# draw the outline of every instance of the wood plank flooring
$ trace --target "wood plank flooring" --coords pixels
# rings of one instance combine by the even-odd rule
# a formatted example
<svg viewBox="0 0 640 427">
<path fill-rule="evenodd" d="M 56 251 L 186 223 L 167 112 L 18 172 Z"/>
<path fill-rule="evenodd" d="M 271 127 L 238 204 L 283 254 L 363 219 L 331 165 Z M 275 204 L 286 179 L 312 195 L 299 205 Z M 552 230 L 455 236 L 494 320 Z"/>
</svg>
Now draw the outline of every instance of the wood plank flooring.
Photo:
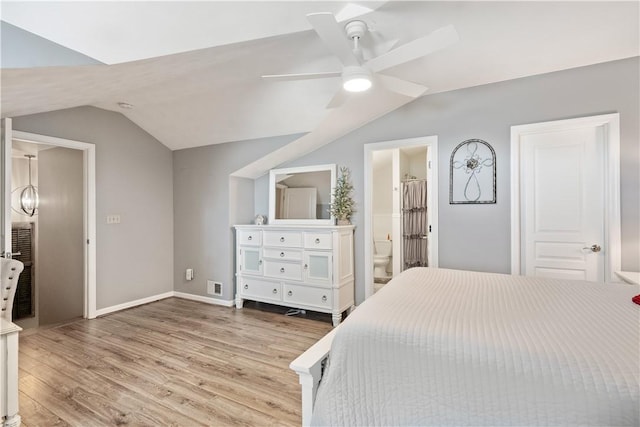
<svg viewBox="0 0 640 427">
<path fill-rule="evenodd" d="M 82 319 L 50 328 L 43 328 L 21 334 L 19 348 L 20 413 L 24 426 L 154 426 L 301 425 L 300 388 L 296 374 L 288 368 L 289 363 L 332 329 L 329 317 L 320 321 L 251 308 L 239 310 L 174 298 L 164 300 L 90 320 Z"/>
</svg>

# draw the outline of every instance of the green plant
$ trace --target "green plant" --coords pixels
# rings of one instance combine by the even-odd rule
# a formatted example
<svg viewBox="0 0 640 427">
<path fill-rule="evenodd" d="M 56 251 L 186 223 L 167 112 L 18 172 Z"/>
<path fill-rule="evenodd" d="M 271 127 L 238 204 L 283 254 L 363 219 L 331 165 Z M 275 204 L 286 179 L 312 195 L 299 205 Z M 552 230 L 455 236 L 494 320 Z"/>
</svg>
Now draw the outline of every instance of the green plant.
<svg viewBox="0 0 640 427">
<path fill-rule="evenodd" d="M 333 201 L 330 207 L 330 212 L 337 220 L 349 220 L 355 211 L 355 203 L 352 197 L 353 187 L 350 177 L 350 169 L 344 166 L 340 168 L 340 175 L 337 180 L 333 195 Z"/>
</svg>

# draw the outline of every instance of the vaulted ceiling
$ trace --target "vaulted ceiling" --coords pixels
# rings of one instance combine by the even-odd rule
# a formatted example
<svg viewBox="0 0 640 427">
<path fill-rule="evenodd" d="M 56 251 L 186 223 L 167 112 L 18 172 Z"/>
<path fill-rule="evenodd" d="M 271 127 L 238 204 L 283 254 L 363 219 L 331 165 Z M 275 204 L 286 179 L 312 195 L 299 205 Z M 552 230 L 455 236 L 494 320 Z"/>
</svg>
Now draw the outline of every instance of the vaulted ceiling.
<svg viewBox="0 0 640 427">
<path fill-rule="evenodd" d="M 371 31 L 362 40 L 366 55 L 374 56 L 452 23 L 461 38 L 455 45 L 388 70 L 384 73 L 427 86 L 429 94 L 630 57 L 639 55 L 638 2 L 434 2 L 426 1 L 352 2 L 270 2 L 14 2 L 2 3 L 2 20 L 102 62 L 92 66 L 2 69 L 2 116 L 9 117 L 89 104 L 122 113 L 171 149 L 177 149 L 270 136 L 310 132 L 297 154 L 319 146 L 413 100 L 375 87 L 370 93 L 353 96 L 341 107 L 327 110 L 326 105 L 342 85 L 339 78 L 285 82 L 262 81 L 260 75 L 341 70 L 341 66 L 312 29 L 305 16 L 312 12 L 332 12 L 344 23 L 357 16 L 366 22 Z M 117 102 L 133 104 L 133 109 L 122 110 Z"/>
</svg>

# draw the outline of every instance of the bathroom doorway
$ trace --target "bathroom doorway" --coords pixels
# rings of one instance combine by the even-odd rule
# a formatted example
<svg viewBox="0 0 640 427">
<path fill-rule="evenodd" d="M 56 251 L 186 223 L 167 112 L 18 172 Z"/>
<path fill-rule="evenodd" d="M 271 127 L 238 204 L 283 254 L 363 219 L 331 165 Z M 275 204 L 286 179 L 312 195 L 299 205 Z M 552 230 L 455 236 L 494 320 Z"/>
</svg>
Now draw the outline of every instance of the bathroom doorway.
<svg viewBox="0 0 640 427">
<path fill-rule="evenodd" d="M 437 136 L 426 137 L 369 144 L 365 144 L 365 295 L 368 297 L 405 269 L 418 266 L 437 266 L 437 200 Z"/>
<path fill-rule="evenodd" d="M 83 154 L 81 150 L 18 140 L 13 139 L 12 148 L 12 196 L 11 200 L 13 257 L 25 265 L 19 281 L 13 306 L 13 320 L 24 329 L 53 324 L 83 316 L 84 301 L 83 294 L 84 265 L 76 261 L 83 258 Z M 40 203 L 31 211 L 23 209 L 20 197 L 25 188 L 33 184 Z"/>
<path fill-rule="evenodd" d="M 12 257 L 13 252 L 21 252 L 14 244 L 14 235 L 12 223 L 12 192 L 19 184 L 13 182 L 12 165 L 13 144 L 34 144 L 54 147 L 43 151 L 39 148 L 38 163 L 44 163 L 44 158 L 63 153 L 56 148 L 79 150 L 75 157 L 79 154 L 82 159 L 82 206 L 74 208 L 76 213 L 80 213 L 82 217 L 82 226 L 81 255 L 71 256 L 64 250 L 60 250 L 60 240 L 68 238 L 67 234 L 62 237 L 53 235 L 49 240 L 54 242 L 57 253 L 64 255 L 73 260 L 75 265 L 82 271 L 82 291 L 73 290 L 72 295 L 80 294 L 82 303 L 82 317 L 89 318 L 96 318 L 96 232 L 96 199 L 95 195 L 96 179 L 95 169 L 96 165 L 95 146 L 88 143 L 13 130 L 11 118 L 2 119 L 2 132 L 0 140 L 0 153 L 2 158 L 0 164 L 0 174 L 3 178 L 0 188 L 2 209 L 0 213 L 2 230 L 0 234 L 0 249 L 3 256 Z M 35 270 L 45 266 L 47 260 L 32 258 L 35 276 L 40 272 Z M 49 187 L 55 191 L 62 190 L 67 186 L 60 183 Z M 18 229 L 15 234 L 17 241 L 26 236 Z M 58 166 L 47 169 L 57 176 Z M 47 200 L 40 199 L 42 209 L 46 208 Z M 31 238 L 40 240 L 36 232 L 31 232 Z M 53 196 L 49 202 L 65 199 Z M 53 233 L 60 232 L 61 228 L 50 228 Z M 42 273 L 40 278 L 49 277 L 48 273 Z M 44 179 L 38 179 L 38 183 L 42 186 Z M 41 178 L 46 178 L 44 169 Z M 61 263 L 54 263 L 54 267 L 58 267 Z M 31 319 L 32 326 L 37 322 Z M 40 221 L 43 217 L 37 217 Z"/>
</svg>

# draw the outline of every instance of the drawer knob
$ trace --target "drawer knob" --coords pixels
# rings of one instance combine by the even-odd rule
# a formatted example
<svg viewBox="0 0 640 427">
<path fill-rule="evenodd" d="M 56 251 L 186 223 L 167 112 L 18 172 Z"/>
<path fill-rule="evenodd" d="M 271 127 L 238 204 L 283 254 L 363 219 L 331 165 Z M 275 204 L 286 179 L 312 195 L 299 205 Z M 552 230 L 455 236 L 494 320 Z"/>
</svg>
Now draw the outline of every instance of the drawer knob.
<svg viewBox="0 0 640 427">
<path fill-rule="evenodd" d="M 249 242 L 250 241 L 252 240 L 252 236 L 250 234 L 248 237 Z"/>
<path fill-rule="evenodd" d="M 284 236 L 283 238 L 282 236 L 280 239 L 280 242 L 284 242 L 285 240 Z"/>
<path fill-rule="evenodd" d="M 292 291 L 290 291 L 292 290 L 288 291 L 287 295 L 290 296 L 292 296 Z"/>
<path fill-rule="evenodd" d="M 280 268 L 280 273 L 284 273 L 285 271 L 284 267 Z"/>
<path fill-rule="evenodd" d="M 325 295 L 323 296 L 322 297 L 322 301 L 325 302 L 327 301 L 327 296 Z"/>
<path fill-rule="evenodd" d="M 304 269 L 308 269 L 308 264 L 304 264 Z"/>
<path fill-rule="evenodd" d="M 316 238 L 315 241 L 316 244 L 319 244 L 320 243 L 320 239 L 318 238 Z"/>
<path fill-rule="evenodd" d="M 272 292 L 274 293 L 272 294 L 277 294 L 277 290 L 275 287 Z"/>
<path fill-rule="evenodd" d="M 280 254 L 280 257 L 284 257 L 285 255 L 284 251 L 283 253 L 282 251 Z"/>
<path fill-rule="evenodd" d="M 260 258 L 259 263 L 259 265 L 262 265 L 263 262 Z"/>
<path fill-rule="evenodd" d="M 248 289 L 248 284 L 245 284 L 244 287 L 244 289 Z"/>
</svg>

